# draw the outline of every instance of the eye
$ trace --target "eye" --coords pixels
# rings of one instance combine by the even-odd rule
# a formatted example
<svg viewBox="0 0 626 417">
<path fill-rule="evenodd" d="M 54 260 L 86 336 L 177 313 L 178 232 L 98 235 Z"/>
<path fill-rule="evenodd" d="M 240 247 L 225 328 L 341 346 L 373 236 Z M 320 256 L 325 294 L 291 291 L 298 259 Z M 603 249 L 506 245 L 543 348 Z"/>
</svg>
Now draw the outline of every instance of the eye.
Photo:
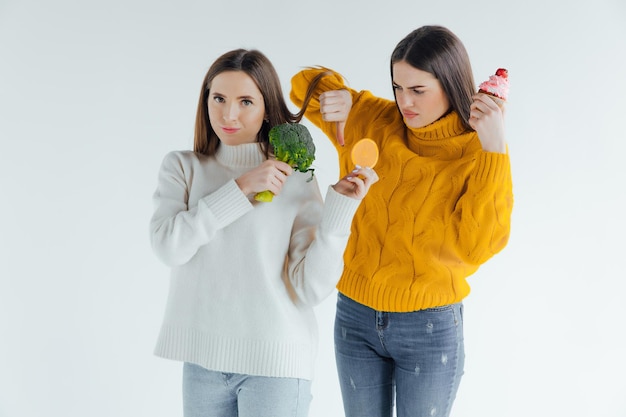
<svg viewBox="0 0 626 417">
<path fill-rule="evenodd" d="M 246 106 L 250 106 L 254 103 L 252 101 L 247 99 L 243 99 L 242 102 L 243 105 Z"/>
<path fill-rule="evenodd" d="M 213 100 L 218 103 L 222 103 L 226 100 L 223 97 L 219 96 L 215 96 L 214 95 Z"/>
<path fill-rule="evenodd" d="M 412 93 L 419 95 L 424 93 L 424 91 L 422 90 L 415 89 L 411 91 L 414 92 Z"/>
</svg>

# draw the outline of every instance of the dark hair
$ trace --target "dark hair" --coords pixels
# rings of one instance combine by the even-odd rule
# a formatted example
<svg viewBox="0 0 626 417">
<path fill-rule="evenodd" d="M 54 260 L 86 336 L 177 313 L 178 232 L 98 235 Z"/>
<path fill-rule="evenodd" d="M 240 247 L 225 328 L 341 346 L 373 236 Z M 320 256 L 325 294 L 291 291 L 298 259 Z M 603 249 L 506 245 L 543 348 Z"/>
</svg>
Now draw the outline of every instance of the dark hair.
<svg viewBox="0 0 626 417">
<path fill-rule="evenodd" d="M 301 111 L 295 114 L 291 113 L 286 104 L 277 72 L 271 62 L 264 54 L 257 50 L 236 49 L 223 54 L 211 65 L 204 78 L 197 107 L 194 136 L 194 151 L 207 155 L 214 155 L 220 145 L 220 140 L 210 124 L 207 105 L 212 81 L 219 74 L 228 71 L 240 71 L 250 76 L 260 90 L 264 100 L 267 120 L 263 123 L 256 140 L 267 157 L 270 151 L 268 132 L 274 126 L 288 122 L 297 123 L 301 121 L 305 110 L 311 98 L 313 83 L 307 94 Z"/>
<path fill-rule="evenodd" d="M 391 73 L 393 78 L 393 64 L 403 61 L 420 70 L 430 73 L 439 80 L 453 110 L 458 113 L 465 128 L 473 131 L 469 124 L 470 107 L 475 90 L 473 74 L 468 54 L 461 40 L 447 28 L 440 26 L 422 26 L 409 34 L 398 43 L 391 56 Z"/>
</svg>

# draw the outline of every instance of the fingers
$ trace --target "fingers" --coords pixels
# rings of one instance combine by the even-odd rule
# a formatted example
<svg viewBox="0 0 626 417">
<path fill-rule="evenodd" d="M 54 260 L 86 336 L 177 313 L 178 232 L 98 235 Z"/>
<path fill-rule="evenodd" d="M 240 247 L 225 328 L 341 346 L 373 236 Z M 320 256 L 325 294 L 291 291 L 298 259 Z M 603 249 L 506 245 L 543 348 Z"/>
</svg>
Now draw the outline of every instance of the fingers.
<svg viewBox="0 0 626 417">
<path fill-rule="evenodd" d="M 337 122 L 336 125 L 337 130 L 336 134 L 336 138 L 338 143 L 341 147 L 345 145 L 344 134 L 345 122 Z"/>
<path fill-rule="evenodd" d="M 344 127 L 352 105 L 352 98 L 349 91 L 345 90 L 333 90 L 322 93 L 319 98 L 320 104 L 320 111 L 322 115 L 322 120 L 329 122 L 337 122 L 336 129 L 336 140 L 340 146 L 344 146 L 345 142 L 344 137 Z"/>
<path fill-rule="evenodd" d="M 473 96 L 473 101 L 470 107 L 470 117 L 474 116 L 474 117 L 478 119 L 484 114 L 501 113 L 501 108 L 497 105 L 495 101 L 491 99 L 488 95 L 480 93 Z"/>
<path fill-rule="evenodd" d="M 276 160 L 269 160 L 265 163 L 272 165 L 278 170 L 287 176 L 291 175 L 293 172 L 293 168 L 288 164 L 284 162 Z"/>
<path fill-rule="evenodd" d="M 267 190 L 271 191 L 273 194 L 278 195 L 287 179 L 287 177 L 293 173 L 293 168 L 288 164 L 284 162 L 275 160 L 266 160 L 263 163 L 238 177 L 235 181 L 242 191 L 247 195 Z"/>
<path fill-rule="evenodd" d="M 470 113 L 469 124 L 477 133 L 483 149 L 489 152 L 506 153 L 506 147 L 504 127 L 504 117 L 502 108 L 486 94 L 476 94 L 473 98 L 474 100 L 470 106 Z"/>
<path fill-rule="evenodd" d="M 352 172 L 344 177 L 336 184 L 333 187 L 336 191 L 346 196 L 357 199 L 363 199 L 368 192 L 371 186 L 379 180 L 377 173 L 371 168 L 364 168 L 357 166 Z"/>
<path fill-rule="evenodd" d="M 324 108 L 328 111 L 330 107 L 339 107 L 343 101 L 343 96 L 339 90 L 331 90 L 321 93 L 319 97 L 320 108 Z"/>
<path fill-rule="evenodd" d="M 470 107 L 470 118 L 469 120 L 470 126 L 476 130 L 479 124 L 492 123 L 492 121 L 502 118 L 503 112 L 501 108 L 491 99 L 485 94 L 480 93 L 473 96 L 473 101 Z"/>
<path fill-rule="evenodd" d="M 375 170 L 369 167 L 364 168 L 357 165 L 355 168 L 346 178 L 351 177 L 356 177 L 360 179 L 368 186 L 372 185 L 379 180 L 379 178 Z"/>
<path fill-rule="evenodd" d="M 275 160 L 269 160 L 265 162 L 270 168 L 266 171 L 266 175 L 265 180 L 268 186 L 268 189 L 273 192 L 274 195 L 279 195 L 281 191 L 283 186 L 287 179 L 287 177 L 293 173 L 293 168 L 288 164 L 284 162 Z"/>
<path fill-rule="evenodd" d="M 347 90 L 333 90 L 331 91 L 327 91 L 319 95 L 320 110 L 325 121 L 345 121 L 348 115 L 352 105 L 352 98 L 350 94 Z"/>
</svg>

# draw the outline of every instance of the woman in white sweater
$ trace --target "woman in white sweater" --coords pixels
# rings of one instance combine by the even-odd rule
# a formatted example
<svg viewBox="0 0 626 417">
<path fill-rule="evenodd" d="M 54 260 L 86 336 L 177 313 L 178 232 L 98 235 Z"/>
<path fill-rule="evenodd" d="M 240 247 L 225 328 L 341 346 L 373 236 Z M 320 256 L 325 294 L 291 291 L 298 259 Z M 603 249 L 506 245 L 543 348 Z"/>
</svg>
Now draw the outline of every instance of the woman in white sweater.
<svg viewBox="0 0 626 417">
<path fill-rule="evenodd" d="M 354 172 L 328 188 L 323 201 L 316 179 L 272 158 L 268 137 L 271 127 L 287 122 L 298 123 L 304 113 L 292 114 L 286 105 L 277 74 L 270 61 L 259 51 L 238 49 L 224 54 L 213 63 L 203 80 L 196 118 L 194 151 L 172 151 L 163 160 L 154 197 L 155 208 L 150 224 L 151 244 L 156 255 L 171 268 L 170 289 L 162 327 L 154 354 L 183 362 L 183 407 L 185 417 L 307 416 L 310 399 L 310 385 L 317 346 L 317 327 L 313 307 L 332 292 L 342 271 L 343 257 L 353 215 L 361 200 L 378 177 L 373 169 L 356 167 Z M 268 189 L 276 196 L 271 203 L 256 202 L 253 195 Z"/>
</svg>

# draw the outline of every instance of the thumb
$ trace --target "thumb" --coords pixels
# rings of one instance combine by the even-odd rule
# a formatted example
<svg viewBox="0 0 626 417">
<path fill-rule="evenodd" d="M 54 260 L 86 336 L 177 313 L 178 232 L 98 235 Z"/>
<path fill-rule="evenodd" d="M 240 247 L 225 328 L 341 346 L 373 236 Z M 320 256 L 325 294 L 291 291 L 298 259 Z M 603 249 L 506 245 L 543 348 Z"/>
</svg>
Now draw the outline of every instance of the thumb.
<svg viewBox="0 0 626 417">
<path fill-rule="evenodd" d="M 344 138 L 344 134 L 345 122 L 341 121 L 343 122 L 337 122 L 336 125 L 337 129 L 336 136 L 337 141 L 340 146 L 344 146 L 345 143 Z"/>
</svg>

